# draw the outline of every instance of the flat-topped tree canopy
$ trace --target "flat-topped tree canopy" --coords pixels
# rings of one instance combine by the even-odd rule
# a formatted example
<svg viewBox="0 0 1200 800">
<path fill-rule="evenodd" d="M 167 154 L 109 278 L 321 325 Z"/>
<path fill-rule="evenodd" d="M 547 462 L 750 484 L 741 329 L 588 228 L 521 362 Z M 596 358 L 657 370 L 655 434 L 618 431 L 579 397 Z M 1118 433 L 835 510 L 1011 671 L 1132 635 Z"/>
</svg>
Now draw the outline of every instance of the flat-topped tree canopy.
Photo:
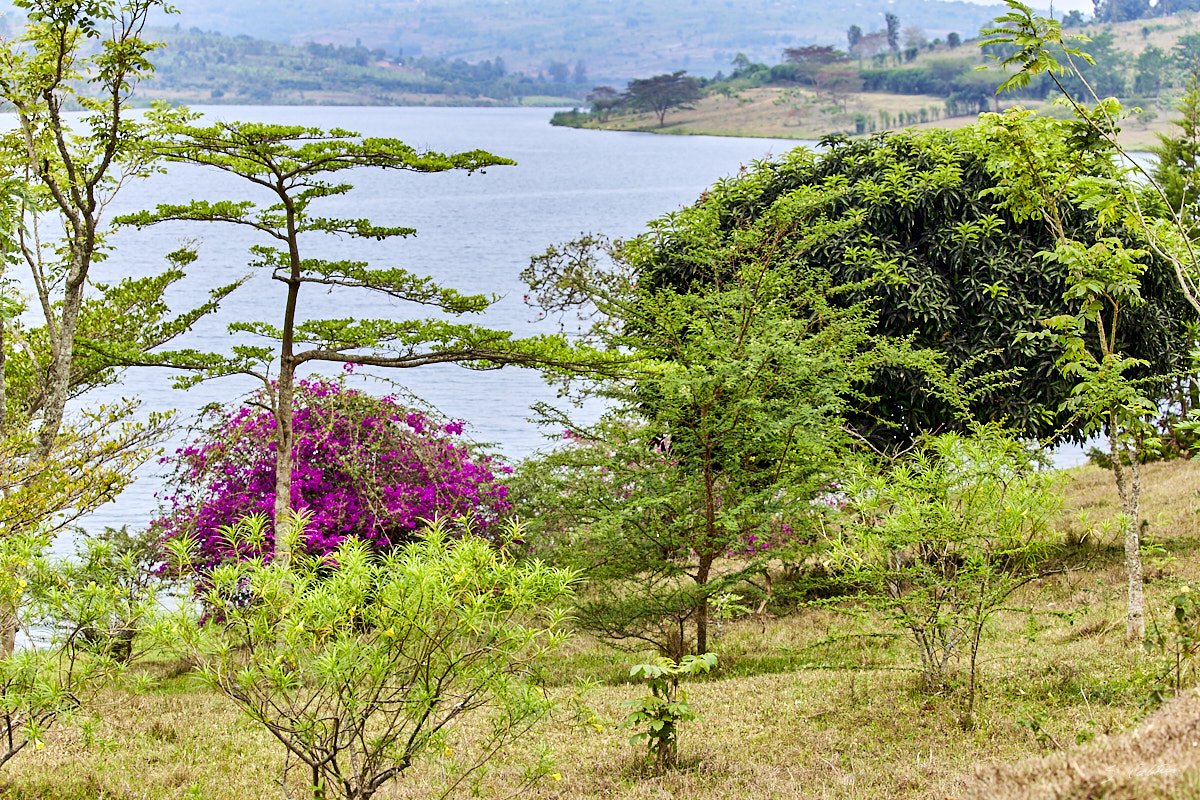
<svg viewBox="0 0 1200 800">
<path fill-rule="evenodd" d="M 460 170 L 470 173 L 516 162 L 479 150 L 453 154 L 419 151 L 397 139 L 364 137 L 351 131 L 258 123 L 222 122 L 205 126 L 175 124 L 160 150 L 167 160 L 213 167 L 240 177 L 273 195 L 269 204 L 245 200 L 197 201 L 167 205 L 122 218 L 127 225 L 144 226 L 167 220 L 187 220 L 233 224 L 254 229 L 268 241 L 251 247 L 248 265 L 266 271 L 288 289 L 278 322 L 244 321 L 229 326 L 230 333 L 274 341 L 276 346 L 238 344 L 230 357 L 210 358 L 196 365 L 195 380 L 239 372 L 260 378 L 276 421 L 275 519 L 286 521 L 291 507 L 291 473 L 294 444 L 293 397 L 297 367 L 308 361 L 323 361 L 399 368 L 451 362 L 478 368 L 515 364 L 567 370 L 583 352 L 558 335 L 516 339 L 511 333 L 442 319 L 409 320 L 341 318 L 297 320 L 301 289 L 305 284 L 370 291 L 456 315 L 482 312 L 495 298 L 483 295 L 466 295 L 397 267 L 376 268 L 359 260 L 310 258 L 302 254 L 301 236 L 323 234 L 380 240 L 413 235 L 412 227 L 376 225 L 367 219 L 328 218 L 315 213 L 319 200 L 347 194 L 353 185 L 335 179 L 346 170 L 363 168 L 431 173 Z"/>
</svg>

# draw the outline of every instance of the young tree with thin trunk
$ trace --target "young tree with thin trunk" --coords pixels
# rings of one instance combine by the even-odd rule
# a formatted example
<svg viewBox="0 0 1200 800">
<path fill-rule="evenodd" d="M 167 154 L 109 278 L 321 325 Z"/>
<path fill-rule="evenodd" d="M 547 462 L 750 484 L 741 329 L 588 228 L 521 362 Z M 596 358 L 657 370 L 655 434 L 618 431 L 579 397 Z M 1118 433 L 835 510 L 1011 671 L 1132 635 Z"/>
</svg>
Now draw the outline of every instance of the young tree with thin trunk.
<svg viewBox="0 0 1200 800">
<path fill-rule="evenodd" d="M 829 276 L 805 263 L 807 256 L 848 223 L 824 216 L 836 195 L 822 187 L 803 187 L 726 243 L 713 236 L 720 203 L 701 203 L 651 226 L 697 260 L 695 281 L 683 289 L 655 287 L 643 271 L 661 240 L 652 233 L 614 249 L 589 237 L 539 255 L 525 274 L 536 304 L 552 312 L 594 307 L 599 313 L 590 334 L 613 350 L 637 355 L 636 367 L 617 381 L 605 376 L 591 387 L 611 405 L 613 414 L 594 430 L 571 424 L 564 416 L 550 413 L 553 424 L 569 426 L 573 443 L 528 468 L 538 526 L 559 526 L 550 533 L 592 582 L 579 611 L 583 624 L 615 640 L 651 642 L 676 662 L 689 650 L 708 651 L 711 597 L 765 571 L 765 563 L 796 538 L 811 538 L 820 513 L 810 501 L 834 478 L 847 438 L 843 420 L 853 386 L 898 352 L 870 334 L 873 319 L 865 303 L 838 307 L 829 299 Z M 803 232 L 803 242 L 788 243 L 788 234 Z M 715 196 L 738 187 L 714 187 Z"/>
<path fill-rule="evenodd" d="M 133 423 L 134 402 L 89 410 L 74 421 L 66 415 L 67 403 L 95 386 L 113 382 L 131 356 L 140 357 L 184 331 L 233 287 L 218 290 L 210 303 L 172 319 L 163 298 L 164 289 L 183 275 L 177 262 L 158 275 L 101 285 L 94 282 L 91 269 L 107 256 L 105 209 L 128 181 L 151 173 L 158 158 L 150 145 L 163 125 L 184 112 L 157 107 L 136 118 L 128 112 L 131 94 L 152 69 L 147 56 L 160 45 L 141 38 L 150 13 L 167 8 L 163 0 L 17 0 L 28 22 L 16 38 L 0 40 L 0 97 L 14 112 L 16 127 L 0 136 L 0 173 L 4 180 L 4 251 L 0 266 L 0 460 L 5 481 L 0 519 L 1 534 L 37 535 L 41 540 L 117 495 L 165 431 L 163 417 Z M 6 610 L 0 650 L 11 653 L 14 614 Z M 32 291 L 33 309 L 28 309 L 15 284 Z"/>
<path fill-rule="evenodd" d="M 988 44 L 1016 45 L 1016 53 L 1000 63 L 1019 69 L 998 90 L 1026 86 L 1035 75 L 1047 74 L 1075 109 L 1076 119 L 1059 146 L 1065 150 L 1055 166 L 1022 159 L 1020 113 L 998 121 L 997 129 L 1007 129 L 1005 146 L 1012 145 L 1013 177 L 998 189 L 1007 193 L 1015 206 L 1030 209 L 1029 214 L 1053 214 L 1058 196 L 1069 196 L 1095 210 L 1101 227 L 1131 231 L 1147 249 L 1172 264 L 1180 292 L 1194 310 L 1200 314 L 1200 267 L 1191 233 L 1191 221 L 1186 207 L 1174 208 L 1166 191 L 1145 168 L 1129 157 L 1116 140 L 1121 107 L 1115 98 L 1100 99 L 1079 69 L 1077 60 L 1092 63 L 1088 55 L 1071 46 L 1057 21 L 1034 15 L 1031 8 L 1015 0 L 1008 0 L 1010 13 L 995 20 L 1002 26 L 982 31 Z M 1139 535 L 1140 478 L 1139 459 L 1154 433 L 1145 420 L 1158 411 L 1156 406 L 1125 373 L 1139 362 L 1122 354 L 1115 332 L 1118 316 L 1141 304 L 1138 282 L 1146 254 L 1108 236 L 1089 248 L 1064 235 L 1059 222 L 1056 249 L 1047 256 L 1070 266 L 1074 280 L 1068 295 L 1081 303 L 1078 315 L 1051 319 L 1052 334 L 1065 351 L 1061 367 L 1080 380 L 1072 403 L 1077 413 L 1102 425 L 1109 441 L 1114 476 L 1121 502 L 1128 583 L 1127 636 L 1141 640 L 1145 634 L 1145 605 Z M 1062 87 L 1061 75 L 1079 79 L 1097 105 L 1085 109 Z M 1085 161 L 1108 165 L 1097 177 L 1079 178 L 1073 166 Z"/>
<path fill-rule="evenodd" d="M 45 320 L 46 374 L 36 402 L 40 423 L 37 435 L 37 454 L 43 458 L 50 455 L 64 417 L 66 403 L 79 389 L 78 345 L 96 332 L 86 330 L 91 267 L 107 256 L 104 212 L 116 192 L 131 180 L 152 173 L 158 158 L 151 145 L 164 124 L 181 118 L 183 111 L 157 107 L 138 118 L 129 114 L 129 101 L 138 84 L 154 71 L 147 57 L 162 44 L 141 38 L 148 18 L 154 11 L 168 8 L 164 0 L 19 0 L 15 4 L 26 12 L 28 23 L 20 37 L 0 43 L 0 98 L 14 109 L 18 127 L 2 139 L 5 171 L 23 178 L 36 192 L 39 206 L 56 216 L 63 236 L 47 235 L 30 205 L 23 206 L 26 223 L 20 231 L 20 252 L 30 271 L 37 304 Z M 134 338 L 141 350 L 162 344 L 162 337 Z M 147 284 L 125 284 L 108 291 L 136 292 Z M 70 119 L 70 111 L 82 107 L 82 121 Z"/>
</svg>

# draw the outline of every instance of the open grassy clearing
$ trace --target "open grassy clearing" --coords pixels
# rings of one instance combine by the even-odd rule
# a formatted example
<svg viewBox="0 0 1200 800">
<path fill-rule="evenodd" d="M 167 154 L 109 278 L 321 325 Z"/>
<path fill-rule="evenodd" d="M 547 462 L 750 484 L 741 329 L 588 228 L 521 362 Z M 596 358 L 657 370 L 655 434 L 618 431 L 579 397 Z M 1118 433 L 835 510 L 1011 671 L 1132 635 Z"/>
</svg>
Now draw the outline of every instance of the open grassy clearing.
<svg viewBox="0 0 1200 800">
<path fill-rule="evenodd" d="M 683 770 L 660 778 L 649 775 L 621 727 L 621 702 L 644 691 L 624 681 L 630 665 L 641 659 L 578 636 L 545 668 L 546 690 L 564 703 L 531 744 L 553 752 L 555 775 L 521 794 L 541 798 L 930 798 L 980 796 L 1113 797 L 1200 797 L 1199 700 L 1192 694 L 1169 706 L 1135 739 L 1119 736 L 1150 713 L 1145 702 L 1162 669 L 1161 658 L 1124 642 L 1124 578 L 1119 545 L 1084 535 L 1094 522 L 1109 518 L 1116 505 L 1110 474 L 1088 466 L 1073 471 L 1062 526 L 1087 542 L 1088 566 L 1027 586 L 1012 604 L 1029 610 L 1005 615 L 989 634 L 983 654 L 981 697 L 972 726 L 961 724 L 962 693 L 925 694 L 916 687 L 912 646 L 870 621 L 822 609 L 730 621 L 715 647 L 721 658 L 714 675 L 689 685 L 689 698 L 702 716 L 681 729 Z M 141 693 L 114 691 L 103 697 L 102 720 L 90 732 L 65 727 L 47 738 L 45 748 L 17 756 L 0 774 L 0 798 L 213 798 L 279 798 L 283 748 L 207 689 L 183 665 L 165 661 L 144 667 L 155 687 Z M 1199 581 L 1197 515 L 1200 510 L 1200 464 L 1176 462 L 1146 466 L 1144 503 L 1150 547 L 1147 593 L 1153 623 L 1179 585 Z M 470 742 L 453 738 L 446 747 L 378 795 L 387 798 L 427 798 Z M 502 797 L 521 789 L 520 772 L 536 756 L 515 751 L 484 780 L 485 796 Z M 597 682 L 576 701 L 579 678 Z"/>
<path fill-rule="evenodd" d="M 854 115 L 859 112 L 872 118 L 880 130 L 908 127 L 922 129 L 963 127 L 977 121 L 977 116 L 941 117 L 910 126 L 894 125 L 889 128 L 878 125 L 881 111 L 894 120 L 898 113 L 937 109 L 939 114 L 944 108 L 944 98 L 925 95 L 900 95 L 885 93 L 862 93 L 850 95 L 844 109 L 832 110 L 828 101 L 818 101 L 808 90 L 762 87 L 743 90 L 732 97 L 716 94 L 705 96 L 691 109 L 669 111 L 661 128 L 654 113 L 615 115 L 605 123 L 587 122 L 579 125 L 586 128 L 682 135 L 704 135 L 807 139 L 814 140 L 828 134 L 855 130 Z M 1151 122 L 1144 122 L 1135 117 L 1124 123 L 1120 138 L 1124 146 L 1142 149 L 1158 144 L 1157 133 L 1170 133 L 1173 114 L 1168 103 Z M 996 107 L 1002 110 L 1019 105 L 1055 116 L 1065 116 L 1068 111 L 1040 101 L 1002 96 Z M 807 102 L 782 102 L 788 94 L 807 98 Z"/>
</svg>

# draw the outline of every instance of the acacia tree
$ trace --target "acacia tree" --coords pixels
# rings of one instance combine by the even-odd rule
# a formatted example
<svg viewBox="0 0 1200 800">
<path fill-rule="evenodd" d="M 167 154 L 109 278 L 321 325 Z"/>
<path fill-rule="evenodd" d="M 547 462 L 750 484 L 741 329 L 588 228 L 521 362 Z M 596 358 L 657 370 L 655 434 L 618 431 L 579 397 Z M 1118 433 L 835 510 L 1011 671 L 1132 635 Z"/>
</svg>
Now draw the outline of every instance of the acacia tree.
<svg viewBox="0 0 1200 800">
<path fill-rule="evenodd" d="M 230 326 L 230 333 L 253 335 L 277 342 L 276 346 L 235 345 L 233 357 L 196 361 L 196 379 L 240 373 L 259 378 L 275 423 L 274 521 L 286 526 L 293 503 L 294 395 L 297 370 L 315 361 L 400 369 L 450 361 L 484 369 L 511 364 L 566 368 L 579 354 L 561 336 L 514 340 L 511 333 L 440 320 L 343 319 L 303 319 L 300 294 L 305 286 L 367 291 L 458 315 L 483 311 L 491 301 L 483 295 L 465 295 L 399 268 L 372 268 L 366 262 L 305 257 L 300 241 L 316 233 L 381 240 L 412 235 L 413 228 L 376 225 L 365 219 L 337 219 L 318 216 L 315 206 L 322 200 L 348 193 L 353 186 L 329 180 L 348 170 L 366 168 L 431 173 L 462 169 L 471 174 L 487 167 L 515 163 L 480 150 L 450 155 L 418 151 L 396 139 L 366 138 L 345 130 L 232 122 L 209 126 L 175 125 L 161 152 L 168 160 L 212 167 L 239 177 L 271 194 L 270 205 L 246 201 L 193 201 L 127 216 L 124 221 L 139 227 L 169 220 L 219 222 L 246 227 L 261 234 L 270 244 L 253 246 L 251 266 L 265 271 L 287 289 L 278 324 L 241 321 Z M 287 552 L 276 547 L 275 558 L 287 558 Z"/>
<path fill-rule="evenodd" d="M 698 292 L 659 287 L 637 280 L 642 262 L 654 249 L 665 219 L 652 224 L 652 232 L 615 250 L 612 267 L 603 267 L 596 239 L 581 240 L 537 258 L 526 273 L 536 303 L 552 311 L 594 307 L 598 314 L 590 334 L 613 350 L 633 352 L 638 367 L 619 380 L 603 379 L 590 388 L 613 404 L 615 417 L 596 430 L 572 426 L 573 438 L 587 445 L 563 448 L 534 471 L 539 524 L 559 525 L 595 588 L 581 604 L 581 619 L 611 638 L 651 641 L 676 661 L 689 649 L 684 625 L 694 625 L 696 652 L 707 652 L 710 597 L 764 569 L 764 559 L 778 557 L 758 545 L 789 529 L 799 534 L 814 522 L 811 500 L 832 478 L 845 437 L 842 417 L 852 385 L 895 351 L 879 345 L 869 333 L 872 319 L 862 303 L 839 307 L 828 301 L 828 277 L 803 265 L 807 253 L 844 225 L 823 216 L 831 195 L 815 188 L 792 197 L 791 212 L 764 215 L 729 243 L 713 242 L 710 225 L 699 224 L 681 233 L 694 239 L 696 268 L 708 285 Z M 793 232 L 804 242 L 783 246 Z M 561 414 L 550 419 L 570 425 Z"/>
<path fill-rule="evenodd" d="M 591 105 L 592 113 L 596 115 L 600 122 L 605 122 L 610 114 L 621 107 L 625 100 L 612 86 L 597 86 L 587 95 L 587 100 Z"/>
<path fill-rule="evenodd" d="M 680 70 L 673 73 L 667 73 L 644 79 L 633 79 L 627 84 L 626 96 L 628 104 L 633 108 L 652 112 L 658 116 L 659 127 L 665 126 L 665 114 L 670 110 L 676 108 L 686 109 L 701 96 L 699 84 L 695 78 L 686 75 L 686 70 Z"/>
</svg>

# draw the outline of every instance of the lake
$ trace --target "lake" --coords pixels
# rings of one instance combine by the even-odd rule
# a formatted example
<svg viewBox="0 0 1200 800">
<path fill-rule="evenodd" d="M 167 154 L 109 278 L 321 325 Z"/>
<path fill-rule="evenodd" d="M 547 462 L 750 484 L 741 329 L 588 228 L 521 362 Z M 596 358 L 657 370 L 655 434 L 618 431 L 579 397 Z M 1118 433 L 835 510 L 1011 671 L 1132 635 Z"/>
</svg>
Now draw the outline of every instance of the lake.
<svg viewBox="0 0 1200 800">
<path fill-rule="evenodd" d="M 379 224 L 416 227 L 416 237 L 383 243 L 315 238 L 306 244 L 312 254 L 370 261 L 373 266 L 397 266 L 467 292 L 500 295 L 497 303 L 477 321 L 524 335 L 553 331 L 551 323 L 537 323 L 524 303 L 519 274 L 533 255 L 587 231 L 620 238 L 639 234 L 648 220 L 692 203 L 705 187 L 755 161 L 801 145 L 798 141 L 588 131 L 549 126 L 550 109 L 507 108 L 219 107 L 195 108 L 210 120 L 245 120 L 346 128 L 366 135 L 396 137 L 417 148 L 451 152 L 480 148 L 517 161 L 516 167 L 497 167 L 476 175 L 355 172 L 341 174 L 356 187 L 348 196 L 330 200 L 316 212 L 325 216 L 366 217 Z M 474 439 L 491 443 L 508 459 L 519 459 L 544 444 L 540 429 L 527 419 L 531 403 L 555 398 L 536 372 L 514 368 L 476 373 L 450 364 L 391 371 L 388 376 L 450 417 L 467 420 Z M 114 253 L 95 273 L 97 281 L 154 273 L 164 268 L 163 256 L 188 239 L 199 240 L 199 258 L 167 298 L 176 310 L 204 301 L 210 287 L 226 284 L 247 272 L 247 248 L 264 240 L 234 226 L 171 222 L 142 231 L 124 230 L 113 237 Z M 238 377 L 216 380 L 184 392 L 171 388 L 172 376 L 162 369 L 131 370 L 122 384 L 89 397 L 89 402 L 125 395 L 141 397 L 144 411 L 178 409 L 184 422 L 207 404 L 232 402 L 255 388 L 254 379 Z M 125 188 L 109 211 L 113 214 L 193 199 L 254 199 L 250 184 L 205 168 L 174 164 L 167 173 Z M 225 301 L 220 312 L 200 323 L 179 345 L 224 351 L 232 344 L 224 326 L 235 320 L 279 321 L 283 286 L 259 275 Z M 420 309 L 360 292 L 329 294 L 308 286 L 301 296 L 303 316 L 424 317 Z M 125 524 L 144 527 L 156 507 L 162 467 L 152 464 L 118 500 L 89 518 L 88 528 Z M 183 441 L 169 443 L 169 453 Z"/>
</svg>

